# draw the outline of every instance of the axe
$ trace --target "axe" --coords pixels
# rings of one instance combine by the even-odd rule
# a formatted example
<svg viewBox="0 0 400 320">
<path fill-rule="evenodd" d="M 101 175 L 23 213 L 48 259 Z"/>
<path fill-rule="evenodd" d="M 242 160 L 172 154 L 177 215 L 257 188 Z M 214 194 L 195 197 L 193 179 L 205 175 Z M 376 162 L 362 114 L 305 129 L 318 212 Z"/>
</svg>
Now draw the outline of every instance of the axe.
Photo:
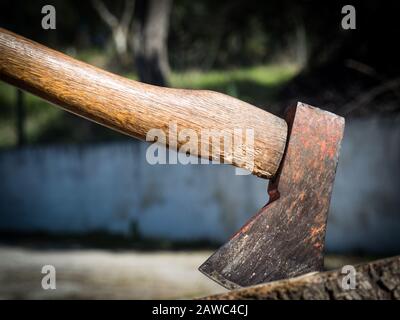
<svg viewBox="0 0 400 320">
<path fill-rule="evenodd" d="M 244 102 L 220 93 L 202 90 L 187 90 L 157 87 L 124 78 L 86 64 L 6 30 L 0 28 L 0 79 L 36 95 L 68 111 L 118 131 L 143 140 L 150 129 L 159 128 L 167 132 L 168 125 L 172 120 L 180 128 L 190 129 L 201 135 L 201 129 L 211 129 L 233 135 L 236 128 L 254 129 L 254 139 L 252 161 L 241 153 L 231 153 L 220 150 L 218 154 L 202 154 L 200 149 L 195 156 L 220 159 L 235 166 L 249 170 L 256 176 L 271 180 L 268 188 L 269 202 L 257 213 L 225 244 L 214 253 L 198 270 L 227 288 L 232 289 L 295 276 L 322 269 L 325 232 L 330 200 L 344 127 L 344 119 L 332 113 L 300 103 L 288 109 L 284 120 L 278 117 Z M 204 140 L 207 150 L 215 149 L 214 141 Z M 169 147 L 180 147 L 184 141 L 169 143 Z"/>
</svg>

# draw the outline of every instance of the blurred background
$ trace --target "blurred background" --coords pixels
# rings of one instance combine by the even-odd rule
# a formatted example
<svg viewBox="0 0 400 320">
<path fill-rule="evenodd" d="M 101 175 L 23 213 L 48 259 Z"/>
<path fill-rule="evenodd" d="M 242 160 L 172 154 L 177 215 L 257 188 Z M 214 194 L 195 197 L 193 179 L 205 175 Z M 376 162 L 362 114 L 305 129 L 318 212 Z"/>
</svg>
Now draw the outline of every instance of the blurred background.
<svg viewBox="0 0 400 320">
<path fill-rule="evenodd" d="M 213 90 L 229 94 L 278 115 L 290 104 L 300 101 L 334 112 L 346 118 L 346 130 L 331 205 L 326 240 L 326 269 L 396 254 L 400 251 L 400 48 L 399 3 L 394 1 L 329 1 L 247 0 L 213 1 L 155 0 L 35 1 L 0 1 L 0 26 L 89 63 L 129 78 L 161 86 Z M 0 82 L 0 298 L 192 298 L 225 290 L 199 273 L 196 268 L 268 200 L 266 192 L 267 181 L 251 176 L 236 176 L 233 167 L 222 165 L 149 165 L 145 158 L 147 145 L 65 112 L 34 96 Z M 55 265 L 57 272 L 57 290 L 43 290 L 41 269 L 44 264 Z M 56 30 L 42 30 L 42 6 L 52 4 L 56 10 Z M 351 3 L 356 11 L 356 29 L 342 29 L 342 7 Z"/>
</svg>

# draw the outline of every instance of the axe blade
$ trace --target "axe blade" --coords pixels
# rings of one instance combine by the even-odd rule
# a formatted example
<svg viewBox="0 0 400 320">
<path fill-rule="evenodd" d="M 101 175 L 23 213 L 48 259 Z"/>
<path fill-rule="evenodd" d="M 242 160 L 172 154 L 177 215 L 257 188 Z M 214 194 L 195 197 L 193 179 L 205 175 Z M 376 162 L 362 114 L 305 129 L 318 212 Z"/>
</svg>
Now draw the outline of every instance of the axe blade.
<svg viewBox="0 0 400 320">
<path fill-rule="evenodd" d="M 274 179 L 270 181 L 268 192 L 270 196 L 269 202 L 253 217 L 224 245 L 220 248 L 205 262 L 199 267 L 200 271 L 226 288 L 233 289 L 296 276 L 310 272 L 323 270 L 323 254 L 327 217 L 344 128 L 344 118 L 323 110 L 306 105 L 299 102 L 295 107 L 290 108 L 286 115 L 289 131 L 286 151 L 278 173 Z"/>
</svg>

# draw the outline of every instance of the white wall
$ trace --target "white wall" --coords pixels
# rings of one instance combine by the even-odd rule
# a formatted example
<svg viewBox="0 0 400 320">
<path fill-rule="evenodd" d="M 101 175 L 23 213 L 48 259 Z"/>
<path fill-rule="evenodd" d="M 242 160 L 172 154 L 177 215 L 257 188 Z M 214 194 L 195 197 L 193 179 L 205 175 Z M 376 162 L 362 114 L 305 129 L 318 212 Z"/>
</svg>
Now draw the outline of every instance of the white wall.
<svg viewBox="0 0 400 320">
<path fill-rule="evenodd" d="M 234 168 L 226 165 L 148 165 L 145 159 L 147 144 L 130 142 L 82 146 L 54 146 L 29 148 L 0 152 L 0 230 L 21 230 L 74 231 L 105 230 L 128 233 L 132 222 L 136 220 L 143 235 L 179 239 L 207 239 L 224 241 L 267 201 L 266 188 L 267 181 L 251 176 L 236 176 Z M 336 180 L 329 219 L 327 238 L 327 248 L 335 251 L 362 250 L 379 252 L 400 251 L 400 119 L 371 119 L 367 120 L 353 120 L 347 124 Z"/>
<path fill-rule="evenodd" d="M 389 252 L 400 253 L 400 117 L 396 119 L 380 119 L 358 120 L 347 123 L 344 142 L 342 148 L 331 204 L 331 211 L 328 222 L 327 243 L 329 248 L 340 251 L 350 250 L 367 250 L 373 252 Z"/>
</svg>

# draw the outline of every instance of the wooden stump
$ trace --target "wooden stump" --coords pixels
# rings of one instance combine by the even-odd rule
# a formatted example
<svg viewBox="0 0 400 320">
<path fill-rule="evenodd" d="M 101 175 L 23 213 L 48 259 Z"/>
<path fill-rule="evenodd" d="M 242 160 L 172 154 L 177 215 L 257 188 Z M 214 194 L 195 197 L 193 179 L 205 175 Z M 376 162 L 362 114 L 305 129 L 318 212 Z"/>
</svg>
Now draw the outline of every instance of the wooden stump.
<svg viewBox="0 0 400 320">
<path fill-rule="evenodd" d="M 344 289 L 342 284 L 343 278 L 349 273 L 342 273 L 342 269 L 320 273 L 311 273 L 298 277 L 290 279 L 277 281 L 231 291 L 226 293 L 214 295 L 203 298 L 204 299 L 230 300 L 237 299 L 280 300 L 289 300 L 293 299 L 298 300 L 350 300 L 387 299 L 400 300 L 400 256 L 393 257 L 355 266 L 355 289 Z"/>
</svg>

